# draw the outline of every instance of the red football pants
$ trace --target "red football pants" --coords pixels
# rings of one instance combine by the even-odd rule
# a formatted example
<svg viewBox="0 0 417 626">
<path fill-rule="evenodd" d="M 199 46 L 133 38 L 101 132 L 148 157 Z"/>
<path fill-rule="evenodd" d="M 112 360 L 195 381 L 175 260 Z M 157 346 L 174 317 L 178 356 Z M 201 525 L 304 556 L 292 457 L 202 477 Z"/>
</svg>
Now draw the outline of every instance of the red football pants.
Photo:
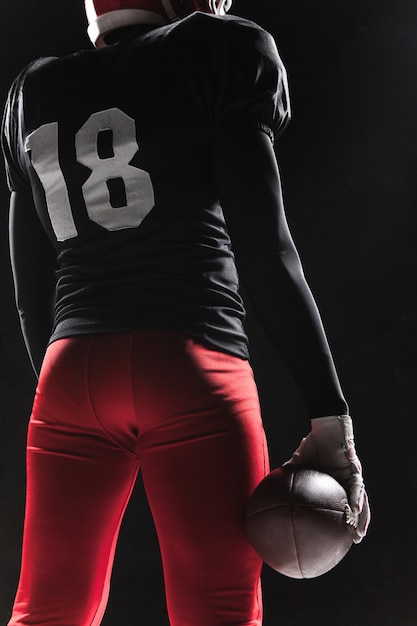
<svg viewBox="0 0 417 626">
<path fill-rule="evenodd" d="M 10 625 L 99 626 L 106 606 L 113 560 L 120 524 L 140 467 L 155 523 L 162 555 L 169 618 L 171 626 L 253 626 L 262 624 L 260 581 L 261 562 L 249 544 L 244 530 L 244 515 L 247 498 L 269 469 L 257 391 L 248 362 L 207 348 L 175 331 L 141 331 L 118 335 L 78 337 L 56 341 L 48 349 L 40 377 L 29 427 L 27 454 L 27 498 L 21 576 Z"/>
</svg>

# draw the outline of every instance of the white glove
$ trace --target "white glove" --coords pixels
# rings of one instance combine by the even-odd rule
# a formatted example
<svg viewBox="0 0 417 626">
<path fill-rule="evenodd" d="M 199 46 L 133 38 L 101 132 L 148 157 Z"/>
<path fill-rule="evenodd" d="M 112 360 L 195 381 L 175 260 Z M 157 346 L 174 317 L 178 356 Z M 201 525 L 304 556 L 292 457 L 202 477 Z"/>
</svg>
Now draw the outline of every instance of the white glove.
<svg viewBox="0 0 417 626">
<path fill-rule="evenodd" d="M 370 521 L 370 513 L 369 504 L 363 481 L 361 464 L 356 454 L 352 421 L 350 415 L 319 417 L 311 420 L 311 431 L 302 441 L 290 460 L 283 465 L 292 464 L 303 466 L 330 474 L 344 487 L 348 496 L 350 506 L 346 510 L 346 522 L 356 529 L 355 543 L 359 543 L 365 535 Z"/>
</svg>

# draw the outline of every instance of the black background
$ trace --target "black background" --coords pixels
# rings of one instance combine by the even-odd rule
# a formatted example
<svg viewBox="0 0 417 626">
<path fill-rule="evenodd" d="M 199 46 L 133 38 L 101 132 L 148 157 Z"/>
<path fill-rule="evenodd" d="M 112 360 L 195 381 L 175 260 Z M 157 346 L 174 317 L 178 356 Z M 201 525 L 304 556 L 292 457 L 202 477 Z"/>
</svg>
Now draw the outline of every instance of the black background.
<svg viewBox="0 0 417 626">
<path fill-rule="evenodd" d="M 335 570 L 315 580 L 301 581 L 287 579 L 267 568 L 264 572 L 265 626 L 415 626 L 417 622 L 416 593 L 416 472 L 415 452 L 416 336 L 415 276 L 417 263 L 414 246 L 416 228 L 417 56 L 417 2 L 413 0 L 256 0 L 235 0 L 233 12 L 256 21 L 274 34 L 289 75 L 294 119 L 277 148 L 289 222 L 321 311 L 354 421 L 358 449 L 363 462 L 374 515 L 367 540 L 353 548 Z M 0 623 L 7 622 L 17 582 L 24 498 L 24 440 L 35 383 L 25 352 L 14 308 L 7 247 L 8 194 L 3 176 L 0 181 L 1 331 L 0 358 Z M 129 507 L 120 538 L 105 626 L 167 625 L 158 550 L 150 515 L 139 483 Z M 65 2 L 51 0 L 3 0 L 0 24 L 1 66 L 0 98 L 3 105 L 9 84 L 24 65 L 37 56 L 68 53 L 88 45 L 82 1 Z M 273 466 L 286 460 L 310 426 L 298 396 L 250 315 L 252 358 L 260 390 Z"/>
</svg>

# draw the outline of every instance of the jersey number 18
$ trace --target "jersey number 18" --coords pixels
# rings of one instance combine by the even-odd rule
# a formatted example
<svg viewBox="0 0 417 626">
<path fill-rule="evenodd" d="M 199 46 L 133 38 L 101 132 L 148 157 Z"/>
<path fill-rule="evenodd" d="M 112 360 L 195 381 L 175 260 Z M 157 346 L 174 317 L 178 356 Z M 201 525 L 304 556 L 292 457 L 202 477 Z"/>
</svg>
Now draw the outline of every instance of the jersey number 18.
<svg viewBox="0 0 417 626">
<path fill-rule="evenodd" d="M 149 173 L 129 164 L 138 150 L 135 121 L 118 108 L 111 108 L 91 115 L 75 136 L 76 160 L 92 171 L 81 188 L 89 219 L 109 231 L 115 231 L 139 226 L 154 205 L 154 191 Z M 76 237 L 78 233 L 72 212 L 68 189 L 59 161 L 58 122 L 51 122 L 40 127 L 28 136 L 26 142 L 26 151 L 31 151 L 31 161 L 44 189 L 47 207 L 52 226 L 58 241 L 63 241 Z M 115 208 L 111 203 L 109 182 L 116 179 L 123 182 L 125 195 L 125 205 Z M 103 131 L 111 131 L 113 140 L 111 155 L 103 159 L 99 154 L 98 146 L 99 136 Z"/>
</svg>

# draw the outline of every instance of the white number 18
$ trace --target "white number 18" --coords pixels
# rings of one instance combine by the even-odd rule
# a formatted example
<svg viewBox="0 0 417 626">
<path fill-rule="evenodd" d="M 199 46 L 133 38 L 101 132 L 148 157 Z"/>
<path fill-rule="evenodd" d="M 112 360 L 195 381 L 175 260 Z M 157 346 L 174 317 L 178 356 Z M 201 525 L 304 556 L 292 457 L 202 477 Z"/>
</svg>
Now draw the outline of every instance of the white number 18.
<svg viewBox="0 0 417 626">
<path fill-rule="evenodd" d="M 154 206 L 154 191 L 149 173 L 129 164 L 139 148 L 136 139 L 135 121 L 117 107 L 92 114 L 74 137 L 77 161 L 91 170 L 91 174 L 82 186 L 82 191 L 88 215 L 92 221 L 110 231 L 114 231 L 138 227 Z M 25 149 L 31 152 L 32 164 L 44 188 L 48 212 L 52 226 L 58 241 L 65 241 L 78 235 L 72 212 L 68 189 L 59 161 L 58 122 L 51 122 L 40 127 L 27 137 Z M 115 208 L 111 203 L 108 182 L 117 178 L 123 181 L 126 200 L 124 206 Z M 112 155 L 104 158 L 100 157 L 98 150 L 98 136 L 102 131 L 111 131 L 113 139 L 112 148 Z"/>
</svg>

